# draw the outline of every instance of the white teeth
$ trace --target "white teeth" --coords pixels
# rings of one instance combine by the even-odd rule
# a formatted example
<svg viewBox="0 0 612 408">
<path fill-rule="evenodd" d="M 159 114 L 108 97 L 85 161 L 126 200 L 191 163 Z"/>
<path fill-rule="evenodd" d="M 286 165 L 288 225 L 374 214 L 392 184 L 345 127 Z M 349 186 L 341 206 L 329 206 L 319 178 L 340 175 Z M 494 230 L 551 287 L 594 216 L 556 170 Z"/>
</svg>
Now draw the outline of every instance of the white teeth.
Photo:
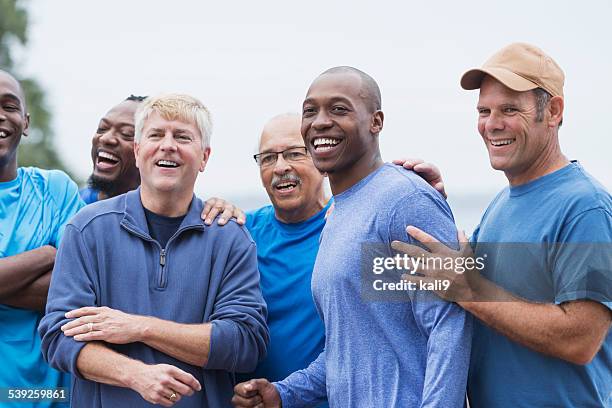
<svg viewBox="0 0 612 408">
<path fill-rule="evenodd" d="M 99 157 L 115 161 L 119 161 L 119 158 L 116 156 L 112 154 L 102 151 L 101 150 L 98 154 L 98 158 Z"/>
<path fill-rule="evenodd" d="M 495 141 L 491 140 L 490 143 L 494 146 L 502 146 L 512 144 L 514 141 L 514 139 L 510 139 L 506 140 L 499 140 Z"/>
<path fill-rule="evenodd" d="M 295 187 L 296 185 L 296 184 L 292 182 L 289 182 L 285 183 L 279 184 L 275 187 L 280 189 L 284 188 Z"/>
<path fill-rule="evenodd" d="M 172 161 L 166 160 L 160 160 L 156 163 L 159 165 L 166 166 L 177 167 L 178 165 L 177 163 Z"/>
<path fill-rule="evenodd" d="M 340 143 L 340 140 L 336 139 L 326 138 L 317 138 L 313 140 L 313 145 L 316 147 L 323 145 L 328 145 L 333 147 L 334 146 Z"/>
<path fill-rule="evenodd" d="M 6 132 L 2 131 L 0 131 L 0 137 L 3 138 L 7 137 L 7 136 Z"/>
</svg>

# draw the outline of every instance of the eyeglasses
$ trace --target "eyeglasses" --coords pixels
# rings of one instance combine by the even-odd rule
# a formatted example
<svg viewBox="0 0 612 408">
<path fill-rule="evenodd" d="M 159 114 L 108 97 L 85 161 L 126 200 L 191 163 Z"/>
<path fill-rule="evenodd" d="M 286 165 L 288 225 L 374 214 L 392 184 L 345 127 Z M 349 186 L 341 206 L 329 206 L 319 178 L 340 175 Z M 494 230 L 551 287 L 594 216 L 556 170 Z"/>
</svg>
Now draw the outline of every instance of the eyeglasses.
<svg viewBox="0 0 612 408">
<path fill-rule="evenodd" d="M 295 147 L 291 147 L 282 151 L 274 152 L 265 152 L 253 155 L 253 157 L 258 165 L 261 167 L 266 167 L 273 166 L 277 161 L 279 154 L 282 154 L 284 160 L 288 162 L 299 162 L 306 159 L 308 155 L 306 146 L 297 146 Z"/>
</svg>

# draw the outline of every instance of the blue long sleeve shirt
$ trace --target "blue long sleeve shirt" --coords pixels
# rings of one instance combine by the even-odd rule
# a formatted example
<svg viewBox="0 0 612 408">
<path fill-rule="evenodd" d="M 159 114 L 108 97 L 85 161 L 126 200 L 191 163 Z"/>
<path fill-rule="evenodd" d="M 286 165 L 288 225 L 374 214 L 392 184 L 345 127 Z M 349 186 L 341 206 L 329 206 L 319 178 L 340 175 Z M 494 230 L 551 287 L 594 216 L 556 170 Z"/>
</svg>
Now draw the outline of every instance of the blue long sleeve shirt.
<svg viewBox="0 0 612 408">
<path fill-rule="evenodd" d="M 46 314 L 39 327 L 43 354 L 51 366 L 74 374 L 71 401 L 73 407 L 143 407 L 151 405 L 132 390 L 98 383 L 83 379 L 76 367 L 76 361 L 84 344 L 64 335 L 59 327 L 68 322 L 64 315 L 67 311 L 86 306 L 106 306 L 131 314 L 155 316 L 161 319 L 187 324 L 211 322 L 212 326 L 209 359 L 205 367 L 198 367 L 185 363 L 141 343 L 119 345 L 107 344 L 113 350 L 149 364 L 171 364 L 195 376 L 202 385 L 202 391 L 180 400 L 179 407 L 230 407 L 235 372 L 250 372 L 265 354 L 269 336 L 266 324 L 266 307 L 260 291 L 255 246 L 246 229 L 232 222 L 223 227 L 204 225 L 200 217 L 203 205 L 195 196 L 178 231 L 172 236 L 163 253 L 159 244 L 150 237 L 138 189 L 123 195 L 86 206 L 67 226 L 57 256 L 49 293 Z"/>
<path fill-rule="evenodd" d="M 411 241 L 405 230 L 406 225 L 413 225 L 424 230 L 447 244 L 456 245 L 457 237 L 451 211 L 444 199 L 417 175 L 398 166 L 386 164 L 341 194 L 335 196 L 335 207 L 324 228 L 312 278 L 312 289 L 316 307 L 325 325 L 325 349 L 312 364 L 275 384 L 281 396 L 283 408 L 308 407 L 322 401 L 327 393 L 330 407 L 383 407 L 387 408 L 440 407 L 451 408 L 464 406 L 471 340 L 471 317 L 457 305 L 441 300 L 431 293 L 399 291 L 377 292 L 373 287 L 373 257 L 393 257 L 390 245 L 393 240 Z"/>
</svg>

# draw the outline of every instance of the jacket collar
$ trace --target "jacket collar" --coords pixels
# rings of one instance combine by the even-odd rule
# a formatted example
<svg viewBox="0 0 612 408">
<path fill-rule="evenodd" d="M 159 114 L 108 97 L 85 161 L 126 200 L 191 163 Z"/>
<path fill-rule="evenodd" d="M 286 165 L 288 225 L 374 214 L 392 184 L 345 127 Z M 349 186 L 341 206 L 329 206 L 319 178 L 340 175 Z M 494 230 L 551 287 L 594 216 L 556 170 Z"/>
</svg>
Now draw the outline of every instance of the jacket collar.
<svg viewBox="0 0 612 408">
<path fill-rule="evenodd" d="M 151 239 L 148 229 L 146 217 L 144 212 L 144 208 L 141 201 L 140 186 L 136 190 L 132 190 L 125 194 L 124 203 L 125 201 L 124 216 L 121 225 L 150 239 Z M 201 200 L 197 198 L 194 193 L 187 212 L 178 230 L 193 228 L 204 230 L 205 225 L 200 215 L 203 209 L 203 205 Z"/>
</svg>

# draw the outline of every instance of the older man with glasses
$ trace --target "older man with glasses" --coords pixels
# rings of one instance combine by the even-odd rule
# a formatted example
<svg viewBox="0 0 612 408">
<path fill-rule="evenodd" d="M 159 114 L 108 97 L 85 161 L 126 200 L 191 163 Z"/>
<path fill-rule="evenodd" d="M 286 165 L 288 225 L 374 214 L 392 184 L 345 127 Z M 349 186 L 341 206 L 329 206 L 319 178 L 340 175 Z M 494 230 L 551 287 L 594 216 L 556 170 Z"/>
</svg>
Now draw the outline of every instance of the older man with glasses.
<svg viewBox="0 0 612 408">
<path fill-rule="evenodd" d="M 262 182 L 272 204 L 247 213 L 247 227 L 257 245 L 258 262 L 262 292 L 268 307 L 268 324 L 270 332 L 270 343 L 267 356 L 250 375 L 241 377 L 242 381 L 252 378 L 265 378 L 279 382 L 293 372 L 304 368 L 317 358 L 324 347 L 324 326 L 316 311 L 311 292 L 311 277 L 319 246 L 319 238 L 325 224 L 326 214 L 332 204 L 324 189 L 324 177 L 315 167 L 304 143 L 301 133 L 301 116 L 297 114 L 282 114 L 271 119 L 264 127 L 260 140 L 258 153 L 253 156 L 259 168 Z M 431 184 L 444 193 L 438 169 L 420 160 L 408 160 L 406 165 L 413 165 L 415 170 Z"/>
</svg>

